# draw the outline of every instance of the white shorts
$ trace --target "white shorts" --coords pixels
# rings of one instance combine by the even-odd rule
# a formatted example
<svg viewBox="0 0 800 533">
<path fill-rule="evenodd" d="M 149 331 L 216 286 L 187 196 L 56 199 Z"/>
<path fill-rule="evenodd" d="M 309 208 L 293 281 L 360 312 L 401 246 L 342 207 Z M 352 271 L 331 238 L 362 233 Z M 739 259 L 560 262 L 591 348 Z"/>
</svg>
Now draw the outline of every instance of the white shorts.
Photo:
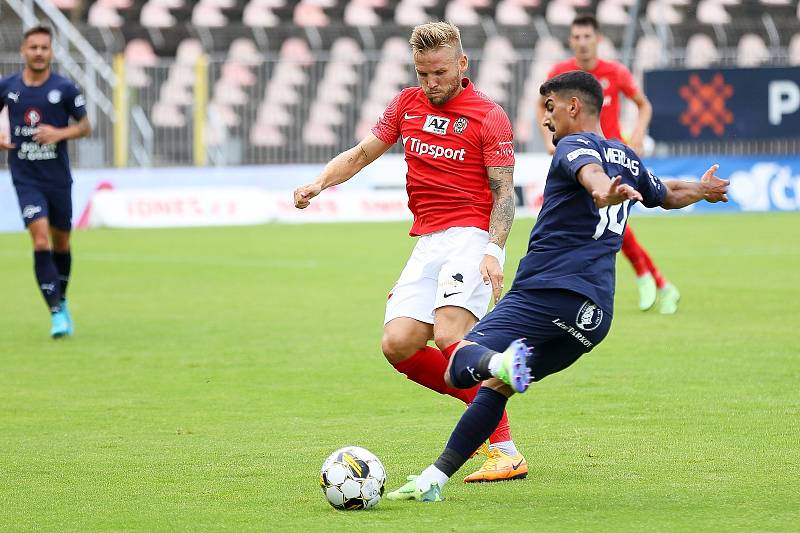
<svg viewBox="0 0 800 533">
<path fill-rule="evenodd" d="M 492 295 L 491 285 L 484 285 L 479 268 L 489 241 L 489 232 L 473 227 L 455 227 L 420 237 L 404 269 L 390 293 L 386 308 L 384 324 L 397 317 L 409 317 L 425 323 L 434 324 L 434 310 L 446 306 L 455 306 L 467 309 L 479 319 L 485 315 Z M 499 262 L 504 265 L 504 258 Z"/>
</svg>

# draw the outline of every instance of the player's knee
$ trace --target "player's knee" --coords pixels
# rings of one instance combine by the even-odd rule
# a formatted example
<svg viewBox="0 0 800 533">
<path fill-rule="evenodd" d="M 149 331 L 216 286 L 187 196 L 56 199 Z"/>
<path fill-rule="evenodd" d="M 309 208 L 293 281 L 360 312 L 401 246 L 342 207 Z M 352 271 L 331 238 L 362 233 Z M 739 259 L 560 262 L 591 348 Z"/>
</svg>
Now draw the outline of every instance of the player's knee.
<svg viewBox="0 0 800 533">
<path fill-rule="evenodd" d="M 445 350 L 462 339 L 463 335 L 459 335 L 454 332 L 450 331 L 439 331 L 441 330 L 435 332 L 434 337 L 434 341 L 436 345 L 439 349 L 443 351 Z"/>
<path fill-rule="evenodd" d="M 391 332 L 384 332 L 382 340 L 382 351 L 388 362 L 394 365 L 407 359 L 413 355 L 420 347 L 406 338 Z"/>
<path fill-rule="evenodd" d="M 40 235 L 37 234 L 32 237 L 34 251 L 48 251 L 51 249 L 50 242 L 46 234 Z"/>
</svg>

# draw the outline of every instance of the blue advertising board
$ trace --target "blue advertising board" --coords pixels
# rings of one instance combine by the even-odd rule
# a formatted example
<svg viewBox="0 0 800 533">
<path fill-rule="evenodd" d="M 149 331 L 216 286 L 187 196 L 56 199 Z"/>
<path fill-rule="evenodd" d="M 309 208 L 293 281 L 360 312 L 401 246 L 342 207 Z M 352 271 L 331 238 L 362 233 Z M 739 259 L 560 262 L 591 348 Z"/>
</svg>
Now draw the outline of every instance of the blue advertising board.
<svg viewBox="0 0 800 533">
<path fill-rule="evenodd" d="M 657 141 L 716 140 L 739 140 L 800 137 L 800 67 L 775 68 L 676 70 L 658 70 L 646 72 L 644 78 L 644 91 L 653 104 L 653 116 L 650 127 L 650 135 Z"/>
</svg>

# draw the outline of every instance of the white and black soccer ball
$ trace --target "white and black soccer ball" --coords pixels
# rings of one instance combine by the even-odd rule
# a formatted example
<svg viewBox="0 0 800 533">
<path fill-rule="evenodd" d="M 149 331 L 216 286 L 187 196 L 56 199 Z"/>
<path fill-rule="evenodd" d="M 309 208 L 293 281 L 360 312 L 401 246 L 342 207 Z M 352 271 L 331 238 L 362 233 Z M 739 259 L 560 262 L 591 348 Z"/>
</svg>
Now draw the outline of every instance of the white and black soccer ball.
<svg viewBox="0 0 800 533">
<path fill-rule="evenodd" d="M 339 449 L 332 453 L 325 461 L 322 467 L 320 477 L 320 486 L 328 502 L 336 509 L 349 510 L 369 509 L 375 506 L 380 500 L 384 492 L 386 477 L 385 470 L 379 459 L 366 449 L 352 446 Z"/>
</svg>

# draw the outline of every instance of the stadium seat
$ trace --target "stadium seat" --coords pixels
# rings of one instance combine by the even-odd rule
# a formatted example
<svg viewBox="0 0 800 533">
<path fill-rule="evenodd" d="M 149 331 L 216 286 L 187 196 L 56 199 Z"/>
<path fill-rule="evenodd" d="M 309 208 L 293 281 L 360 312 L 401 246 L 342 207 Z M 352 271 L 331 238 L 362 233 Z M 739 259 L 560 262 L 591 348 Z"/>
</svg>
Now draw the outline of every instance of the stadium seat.
<svg viewBox="0 0 800 533">
<path fill-rule="evenodd" d="M 279 26 L 280 21 L 279 17 L 273 12 L 271 7 L 263 3 L 263 0 L 252 0 L 245 6 L 242 17 L 242 21 L 245 26 L 263 28 Z"/>
<path fill-rule="evenodd" d="M 302 138 L 304 143 L 311 146 L 333 146 L 338 142 L 338 137 L 331 127 L 318 122 L 308 121 L 303 128 L 303 136 Z"/>
<path fill-rule="evenodd" d="M 788 56 L 789 64 L 795 66 L 800 65 L 800 33 L 795 33 L 791 39 L 788 48 Z"/>
<path fill-rule="evenodd" d="M 282 146 L 286 144 L 285 136 L 280 131 L 277 127 L 265 124 L 256 123 L 250 130 L 250 141 L 254 146 L 269 147 L 275 147 Z"/>
<path fill-rule="evenodd" d="M 199 40 L 192 38 L 186 38 L 179 43 L 176 52 L 176 62 L 180 65 L 192 65 L 196 64 L 197 60 L 204 52 L 202 45 Z"/>
<path fill-rule="evenodd" d="M 634 60 L 634 74 L 638 77 L 646 70 L 657 68 L 662 66 L 666 59 L 663 44 L 657 37 L 645 35 L 639 39 L 635 47 Z"/>
<path fill-rule="evenodd" d="M 697 20 L 704 24 L 727 24 L 731 22 L 731 17 L 720 0 L 700 0 L 697 7 Z"/>
<path fill-rule="evenodd" d="M 234 39 L 229 48 L 227 60 L 244 65 L 253 66 L 261 65 L 264 61 L 264 57 L 258 49 L 253 40 L 246 37 L 241 37 Z"/>
<path fill-rule="evenodd" d="M 675 25 L 680 24 L 683 20 L 681 13 L 677 10 L 673 4 L 665 0 L 652 0 L 647 4 L 646 13 L 646 17 L 649 22 L 655 25 L 660 25 L 664 24 L 671 25 Z"/>
<path fill-rule="evenodd" d="M 148 87 L 152 81 L 143 68 L 148 67 L 155 67 L 158 63 L 158 59 L 150 43 L 143 39 L 132 39 L 125 48 L 124 54 L 126 65 L 125 75 L 128 86 L 138 88 Z"/>
<path fill-rule="evenodd" d="M 218 0 L 201 0 L 195 6 L 192 11 L 191 21 L 193 25 L 206 28 L 222 28 L 226 26 L 228 22 L 227 18 L 221 11 L 221 7 L 215 2 Z"/>
<path fill-rule="evenodd" d="M 529 15 L 526 11 L 523 3 L 519 0 L 502 0 L 496 5 L 495 19 L 498 24 L 509 26 L 527 26 L 531 24 L 531 20 Z"/>
<path fill-rule="evenodd" d="M 240 115 L 234 110 L 232 106 L 215 99 L 208 104 L 208 116 L 210 124 L 218 124 L 230 128 L 236 127 L 240 125 L 241 121 Z"/>
<path fill-rule="evenodd" d="M 120 28 L 123 24 L 124 20 L 119 14 L 112 0 L 98 0 L 91 5 L 88 14 L 88 23 L 92 26 L 99 28 Z"/>
<path fill-rule="evenodd" d="M 339 61 L 352 64 L 362 64 L 365 58 L 360 46 L 356 40 L 351 37 L 339 37 L 332 43 L 330 51 L 331 61 Z"/>
<path fill-rule="evenodd" d="M 257 110 L 257 115 L 256 119 L 257 123 L 275 126 L 289 126 L 293 124 L 294 118 L 288 110 L 286 106 L 275 102 L 267 101 L 262 101 Z"/>
<path fill-rule="evenodd" d="M 295 63 L 300 66 L 306 67 L 311 65 L 314 61 L 314 57 L 306 41 L 297 37 L 290 37 L 283 41 L 279 54 L 281 59 Z"/>
<path fill-rule="evenodd" d="M 685 53 L 685 66 L 688 68 L 707 68 L 719 60 L 719 52 L 711 37 L 705 34 L 699 33 L 690 36 L 687 42 Z"/>
<path fill-rule="evenodd" d="M 310 0 L 301 0 L 295 7 L 293 14 L 293 23 L 300 27 L 321 27 L 328 26 L 330 22 L 328 17 L 324 12 L 321 5 L 317 2 Z"/>
<path fill-rule="evenodd" d="M 394 20 L 397 25 L 404 26 L 414 26 L 425 23 L 430 21 L 430 17 L 425 11 L 423 3 L 419 0 L 402 0 L 395 9 Z"/>
<path fill-rule="evenodd" d="M 170 13 L 169 6 L 162 0 L 150 0 L 142 6 L 140 13 L 140 24 L 146 28 L 167 28 L 175 26 L 176 20 L 174 16 Z"/>
<path fill-rule="evenodd" d="M 226 61 L 222 67 L 222 74 L 221 79 L 227 83 L 241 87 L 247 87 L 254 86 L 257 80 L 254 74 L 242 63 L 230 61 Z"/>
<path fill-rule="evenodd" d="M 155 126 L 163 128 L 181 128 L 186 126 L 186 119 L 183 113 L 177 105 L 168 102 L 160 101 L 154 104 L 151 113 L 151 120 Z"/>
<path fill-rule="evenodd" d="M 546 11 L 546 19 L 549 24 L 560 26 L 569 26 L 576 15 L 575 9 L 569 0 L 552 0 L 547 4 Z"/>
<path fill-rule="evenodd" d="M 349 26 L 362 27 L 377 26 L 381 24 L 381 18 L 374 10 L 373 0 L 351 0 L 345 7 L 343 18 L 344 23 Z"/>
<path fill-rule="evenodd" d="M 746 33 L 740 37 L 737 47 L 737 66 L 741 68 L 756 67 L 770 60 L 770 54 L 769 50 L 761 37 L 752 33 Z"/>
<path fill-rule="evenodd" d="M 474 8 L 470 0 L 449 0 L 445 7 L 445 19 L 458 26 L 474 26 L 480 24 L 480 16 Z"/>
<path fill-rule="evenodd" d="M 630 21 L 630 17 L 624 6 L 624 3 L 620 0 L 602 0 L 598 3 L 597 10 L 597 19 L 600 25 L 613 26 L 620 26 L 627 25 Z"/>
<path fill-rule="evenodd" d="M 602 38 L 598 44 L 598 54 L 600 58 L 607 60 L 618 60 L 618 52 L 610 38 Z"/>
</svg>

